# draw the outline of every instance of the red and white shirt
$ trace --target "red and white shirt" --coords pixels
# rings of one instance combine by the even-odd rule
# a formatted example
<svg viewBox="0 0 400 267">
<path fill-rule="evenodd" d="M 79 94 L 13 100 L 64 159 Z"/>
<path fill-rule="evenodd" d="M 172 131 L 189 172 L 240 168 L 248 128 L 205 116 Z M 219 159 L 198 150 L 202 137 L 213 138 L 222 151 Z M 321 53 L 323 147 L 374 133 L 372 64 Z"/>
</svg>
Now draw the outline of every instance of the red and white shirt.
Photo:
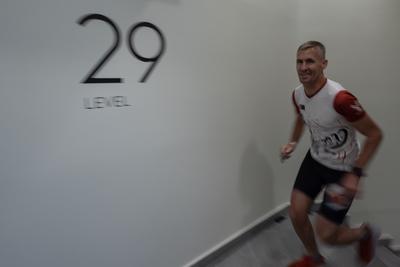
<svg viewBox="0 0 400 267">
<path fill-rule="evenodd" d="M 356 132 L 350 123 L 361 119 L 365 114 L 364 110 L 357 100 L 357 98 L 345 89 L 338 83 L 328 79 L 323 87 L 312 96 L 307 96 L 302 85 L 297 87 L 294 91 L 292 97 L 296 110 L 301 116 L 304 122 L 308 126 L 311 136 L 311 154 L 314 159 L 327 167 L 338 170 L 350 171 L 353 164 L 357 158 L 359 153 L 359 144 L 356 138 Z"/>
</svg>

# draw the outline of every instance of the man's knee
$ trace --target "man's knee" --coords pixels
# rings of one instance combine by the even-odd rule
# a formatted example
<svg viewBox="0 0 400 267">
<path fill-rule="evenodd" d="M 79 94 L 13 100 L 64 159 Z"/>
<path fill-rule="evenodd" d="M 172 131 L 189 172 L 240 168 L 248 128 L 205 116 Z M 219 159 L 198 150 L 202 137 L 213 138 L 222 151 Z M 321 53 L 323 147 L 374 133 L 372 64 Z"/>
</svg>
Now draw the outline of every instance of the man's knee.
<svg viewBox="0 0 400 267">
<path fill-rule="evenodd" d="M 289 215 L 292 221 L 295 222 L 300 223 L 304 223 L 308 218 L 308 210 L 303 208 L 304 209 L 294 206 L 295 205 L 291 205 L 289 208 Z"/>
<path fill-rule="evenodd" d="M 292 191 L 289 211 L 289 215 L 292 221 L 293 222 L 297 224 L 302 224 L 307 222 L 308 218 L 309 211 L 313 203 L 313 199 L 312 199 L 307 195 L 301 191 L 295 189 Z"/>
</svg>

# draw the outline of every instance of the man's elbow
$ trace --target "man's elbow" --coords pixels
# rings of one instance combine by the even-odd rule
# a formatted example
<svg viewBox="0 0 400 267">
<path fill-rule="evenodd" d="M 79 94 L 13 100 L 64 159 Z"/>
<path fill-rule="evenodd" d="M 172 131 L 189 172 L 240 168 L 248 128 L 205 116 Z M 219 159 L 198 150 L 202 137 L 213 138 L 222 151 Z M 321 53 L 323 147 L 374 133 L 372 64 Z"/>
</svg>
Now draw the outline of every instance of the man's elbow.
<svg viewBox="0 0 400 267">
<path fill-rule="evenodd" d="M 379 128 L 377 128 L 371 133 L 370 138 L 376 142 L 378 144 L 382 142 L 384 136 L 383 131 Z"/>
</svg>

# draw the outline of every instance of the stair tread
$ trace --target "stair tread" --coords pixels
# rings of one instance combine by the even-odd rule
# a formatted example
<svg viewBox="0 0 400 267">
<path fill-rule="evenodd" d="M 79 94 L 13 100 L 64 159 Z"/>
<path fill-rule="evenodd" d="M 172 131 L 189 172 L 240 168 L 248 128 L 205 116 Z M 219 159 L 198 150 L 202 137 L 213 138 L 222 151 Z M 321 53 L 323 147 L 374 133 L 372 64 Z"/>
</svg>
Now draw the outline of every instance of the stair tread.
<svg viewBox="0 0 400 267">
<path fill-rule="evenodd" d="M 286 266 L 292 261 L 302 256 L 304 250 L 302 245 L 295 233 L 289 220 L 285 214 L 286 219 L 277 223 L 273 223 L 232 247 L 207 264 L 200 267 L 269 267 Z M 355 246 L 332 247 L 324 245 L 318 242 L 322 253 L 326 257 L 327 261 L 326 267 L 362 267 L 358 261 Z M 400 258 L 387 248 L 380 244 L 377 250 L 377 255 L 373 261 L 367 267 L 400 267 Z M 392 240 L 389 235 L 383 235 L 383 238 Z"/>
</svg>

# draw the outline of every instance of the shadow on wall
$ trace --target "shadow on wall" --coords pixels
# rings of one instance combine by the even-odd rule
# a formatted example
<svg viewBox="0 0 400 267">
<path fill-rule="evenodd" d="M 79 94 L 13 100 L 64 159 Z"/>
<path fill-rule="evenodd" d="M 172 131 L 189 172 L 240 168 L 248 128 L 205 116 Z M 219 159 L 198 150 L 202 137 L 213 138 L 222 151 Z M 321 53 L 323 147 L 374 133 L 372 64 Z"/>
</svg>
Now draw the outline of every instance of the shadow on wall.
<svg viewBox="0 0 400 267">
<path fill-rule="evenodd" d="M 274 200 L 274 179 L 272 169 L 266 157 L 260 152 L 255 143 L 251 142 L 246 148 L 242 156 L 241 163 L 239 193 L 248 209 L 248 211 L 244 218 L 244 223 L 248 224 L 252 222 L 274 208 L 275 205 Z"/>
</svg>

